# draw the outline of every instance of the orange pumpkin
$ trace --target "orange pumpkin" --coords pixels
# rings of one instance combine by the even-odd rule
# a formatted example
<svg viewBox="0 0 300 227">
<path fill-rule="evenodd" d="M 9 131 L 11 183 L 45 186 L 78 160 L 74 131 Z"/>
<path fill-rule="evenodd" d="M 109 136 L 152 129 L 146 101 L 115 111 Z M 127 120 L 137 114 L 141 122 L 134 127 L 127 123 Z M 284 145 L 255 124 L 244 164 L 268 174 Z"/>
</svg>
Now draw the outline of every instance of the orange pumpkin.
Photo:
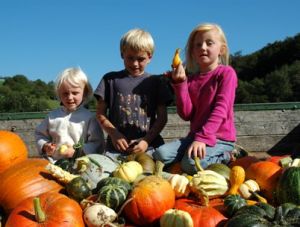
<svg viewBox="0 0 300 227">
<path fill-rule="evenodd" d="M 199 203 L 191 199 L 190 199 L 182 198 L 184 199 L 180 199 L 176 200 L 175 205 L 174 207 L 177 209 L 187 211 L 191 216 L 193 220 L 194 224 L 194 226 L 209 227 L 223 226 L 225 223 L 227 219 L 225 216 L 216 209 L 210 206 L 203 206 Z"/>
<path fill-rule="evenodd" d="M 1 183 L 0 186 L 0 205 L 8 215 L 12 209 L 16 207 L 20 202 L 29 197 L 36 196 L 40 194 L 45 192 L 52 191 L 58 192 L 63 188 L 60 184 L 56 182 L 50 173 L 45 170 L 45 166 L 49 163 L 47 160 L 41 159 L 27 159 L 22 162 L 16 164 L 0 174 Z"/>
<path fill-rule="evenodd" d="M 258 161 L 260 162 L 252 163 L 246 170 L 246 179 L 251 179 L 255 180 L 258 184 L 261 190 L 261 192 L 269 201 L 273 200 L 273 197 L 276 186 L 280 176 L 282 172 L 282 168 L 280 166 L 273 162 L 267 161 Z"/>
<path fill-rule="evenodd" d="M 146 177 L 139 182 L 130 193 L 128 201 L 129 201 L 124 208 L 124 212 L 129 221 L 137 225 L 142 226 L 146 226 L 151 225 L 159 220 L 160 217 L 169 209 L 173 208 L 175 201 L 175 194 L 173 189 L 168 181 L 163 179 L 158 176 L 152 175 Z"/>
<path fill-rule="evenodd" d="M 229 167 L 232 168 L 234 166 L 240 166 L 244 168 L 246 170 L 252 163 L 256 163 L 256 162 L 260 161 L 257 157 L 253 156 L 245 156 L 240 158 L 239 158 L 229 164 Z"/>
<path fill-rule="evenodd" d="M 5 226 L 8 227 L 22 226 L 31 227 L 53 227 L 57 226 L 72 227 L 85 227 L 84 222 L 82 216 L 82 210 L 79 204 L 74 200 L 62 194 L 51 192 L 40 194 L 39 199 L 40 206 L 36 204 L 36 207 L 40 208 L 45 216 L 39 215 L 42 213 L 37 213 L 34 204 L 34 197 L 31 197 L 24 200 L 12 211 L 8 218 Z M 37 219 L 41 219 L 41 217 L 44 217 L 44 220 L 39 222 Z"/>
<path fill-rule="evenodd" d="M 2 130 L 0 130 L 0 173 L 12 166 L 28 158 L 28 152 L 27 148 L 25 144 L 19 135 L 10 131 Z"/>
</svg>

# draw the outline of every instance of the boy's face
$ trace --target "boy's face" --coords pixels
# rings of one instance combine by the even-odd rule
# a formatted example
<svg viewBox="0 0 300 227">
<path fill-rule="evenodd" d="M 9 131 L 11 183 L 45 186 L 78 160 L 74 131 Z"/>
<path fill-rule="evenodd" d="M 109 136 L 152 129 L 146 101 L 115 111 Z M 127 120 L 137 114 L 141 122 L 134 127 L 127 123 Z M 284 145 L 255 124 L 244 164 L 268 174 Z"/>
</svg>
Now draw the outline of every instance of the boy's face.
<svg viewBox="0 0 300 227">
<path fill-rule="evenodd" d="M 150 61 L 152 56 L 147 53 L 148 52 L 142 51 L 135 51 L 129 48 L 124 50 L 122 57 L 123 57 L 125 67 L 130 74 L 130 75 L 135 76 L 139 76 L 143 74 L 145 70 L 145 68 L 148 64 Z"/>
</svg>

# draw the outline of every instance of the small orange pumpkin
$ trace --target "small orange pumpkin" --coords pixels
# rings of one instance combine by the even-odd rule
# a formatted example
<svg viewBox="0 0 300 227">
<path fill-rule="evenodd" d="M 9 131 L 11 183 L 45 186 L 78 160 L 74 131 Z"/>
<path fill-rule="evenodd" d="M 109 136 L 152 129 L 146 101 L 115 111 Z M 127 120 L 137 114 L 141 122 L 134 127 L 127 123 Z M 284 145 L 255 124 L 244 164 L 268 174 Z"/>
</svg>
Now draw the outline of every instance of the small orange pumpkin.
<svg viewBox="0 0 300 227">
<path fill-rule="evenodd" d="M 131 192 L 129 196 L 128 201 L 124 208 L 124 212 L 129 221 L 137 225 L 142 226 L 146 226 L 151 225 L 159 220 L 159 219 L 165 212 L 173 207 L 175 203 L 175 193 L 168 181 L 160 177 L 160 174 L 162 170 L 162 166 L 158 170 L 160 171 L 155 171 L 157 175 L 153 175 L 147 176 L 137 183 L 134 188 Z"/>
<path fill-rule="evenodd" d="M 251 179 L 255 180 L 258 184 L 261 190 L 261 193 L 269 200 L 273 200 L 273 198 L 275 190 L 277 183 L 278 182 L 282 172 L 282 168 L 280 166 L 273 162 L 269 161 L 258 161 L 260 162 L 252 163 L 246 170 L 246 179 Z"/>
<path fill-rule="evenodd" d="M 26 146 L 20 136 L 13 132 L 4 130 L 0 130 L 0 173 L 12 166 L 28 158 L 28 151 Z"/>
<path fill-rule="evenodd" d="M 65 195 L 59 193 L 51 192 L 47 192 L 42 194 L 38 197 L 39 201 L 34 202 L 35 197 L 30 197 L 22 201 L 11 213 L 8 218 L 5 226 L 8 227 L 22 226 L 33 227 L 52 227 L 56 226 L 73 227 L 84 227 L 85 225 L 82 216 L 82 210 L 79 204 L 75 200 L 71 199 Z"/>
<path fill-rule="evenodd" d="M 15 208 L 20 202 L 29 197 L 36 196 L 44 192 L 53 191 L 57 192 L 62 190 L 63 186 L 56 182 L 52 176 L 45 168 L 45 167 L 49 162 L 43 159 L 27 159 L 22 162 L 16 164 L 0 174 L 1 183 L 0 186 L 0 206 L 3 207 L 6 214 L 9 214 L 13 208 Z"/>
<path fill-rule="evenodd" d="M 210 206 L 204 206 L 197 202 L 191 199 L 183 198 L 179 199 L 177 199 L 175 203 L 175 209 L 183 210 L 189 213 L 193 219 L 194 225 L 195 226 L 209 227 L 222 226 L 224 225 L 227 219 L 223 214 L 216 209 Z"/>
</svg>

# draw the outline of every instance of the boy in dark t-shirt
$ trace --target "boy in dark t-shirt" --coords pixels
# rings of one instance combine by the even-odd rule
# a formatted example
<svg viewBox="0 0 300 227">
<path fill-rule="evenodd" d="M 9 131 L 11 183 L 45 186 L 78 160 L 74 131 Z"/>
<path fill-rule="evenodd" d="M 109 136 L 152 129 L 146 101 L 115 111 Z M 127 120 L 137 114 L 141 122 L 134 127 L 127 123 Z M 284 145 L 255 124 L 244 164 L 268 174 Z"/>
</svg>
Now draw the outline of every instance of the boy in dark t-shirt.
<svg viewBox="0 0 300 227">
<path fill-rule="evenodd" d="M 120 44 L 121 57 L 124 61 L 125 69 L 117 72 L 110 72 L 104 75 L 96 89 L 94 94 L 97 99 L 97 118 L 102 127 L 108 135 L 106 150 L 106 154 L 115 157 L 121 154 L 126 155 L 133 153 L 144 152 L 151 154 L 154 148 L 158 147 L 164 143 L 160 133 L 164 127 L 167 121 L 167 111 L 166 106 L 172 101 L 172 95 L 167 85 L 162 79 L 162 77 L 151 75 L 145 72 L 145 68 L 149 63 L 152 57 L 154 50 L 154 43 L 150 34 L 144 30 L 138 29 L 134 29 L 127 32 L 122 38 Z"/>
</svg>

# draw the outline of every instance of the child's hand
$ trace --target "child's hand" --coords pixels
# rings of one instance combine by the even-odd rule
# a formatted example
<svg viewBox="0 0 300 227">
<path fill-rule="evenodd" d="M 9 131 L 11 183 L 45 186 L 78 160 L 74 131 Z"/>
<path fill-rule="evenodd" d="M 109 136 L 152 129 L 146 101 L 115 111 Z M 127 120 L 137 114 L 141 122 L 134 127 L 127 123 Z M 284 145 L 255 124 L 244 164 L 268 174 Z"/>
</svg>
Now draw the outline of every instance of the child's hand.
<svg viewBox="0 0 300 227">
<path fill-rule="evenodd" d="M 131 142 L 130 140 L 129 146 L 127 150 L 127 152 L 132 153 L 137 153 L 144 152 L 146 151 L 148 147 L 148 143 L 144 140 L 132 140 Z"/>
<path fill-rule="evenodd" d="M 114 148 L 121 152 L 125 152 L 128 148 L 129 146 L 127 140 L 127 139 L 123 134 L 116 130 L 112 135 L 110 135 Z"/>
<path fill-rule="evenodd" d="M 203 159 L 205 157 L 206 153 L 206 144 L 202 142 L 197 141 L 193 141 L 191 145 L 189 147 L 187 151 L 188 152 L 188 156 L 189 158 L 198 157 L 201 159 Z"/>
<path fill-rule="evenodd" d="M 186 80 L 186 77 L 185 70 L 182 64 L 180 63 L 178 67 L 173 69 L 172 74 L 172 79 L 174 83 L 178 83 L 182 82 Z"/>
<path fill-rule="evenodd" d="M 48 156 L 52 156 L 56 150 L 56 144 L 54 143 L 45 143 L 42 149 L 43 153 L 44 153 Z"/>
<path fill-rule="evenodd" d="M 67 158 L 71 158 L 73 155 L 75 151 L 72 145 L 67 144 L 63 144 L 59 147 L 58 151 L 60 155 Z"/>
</svg>

